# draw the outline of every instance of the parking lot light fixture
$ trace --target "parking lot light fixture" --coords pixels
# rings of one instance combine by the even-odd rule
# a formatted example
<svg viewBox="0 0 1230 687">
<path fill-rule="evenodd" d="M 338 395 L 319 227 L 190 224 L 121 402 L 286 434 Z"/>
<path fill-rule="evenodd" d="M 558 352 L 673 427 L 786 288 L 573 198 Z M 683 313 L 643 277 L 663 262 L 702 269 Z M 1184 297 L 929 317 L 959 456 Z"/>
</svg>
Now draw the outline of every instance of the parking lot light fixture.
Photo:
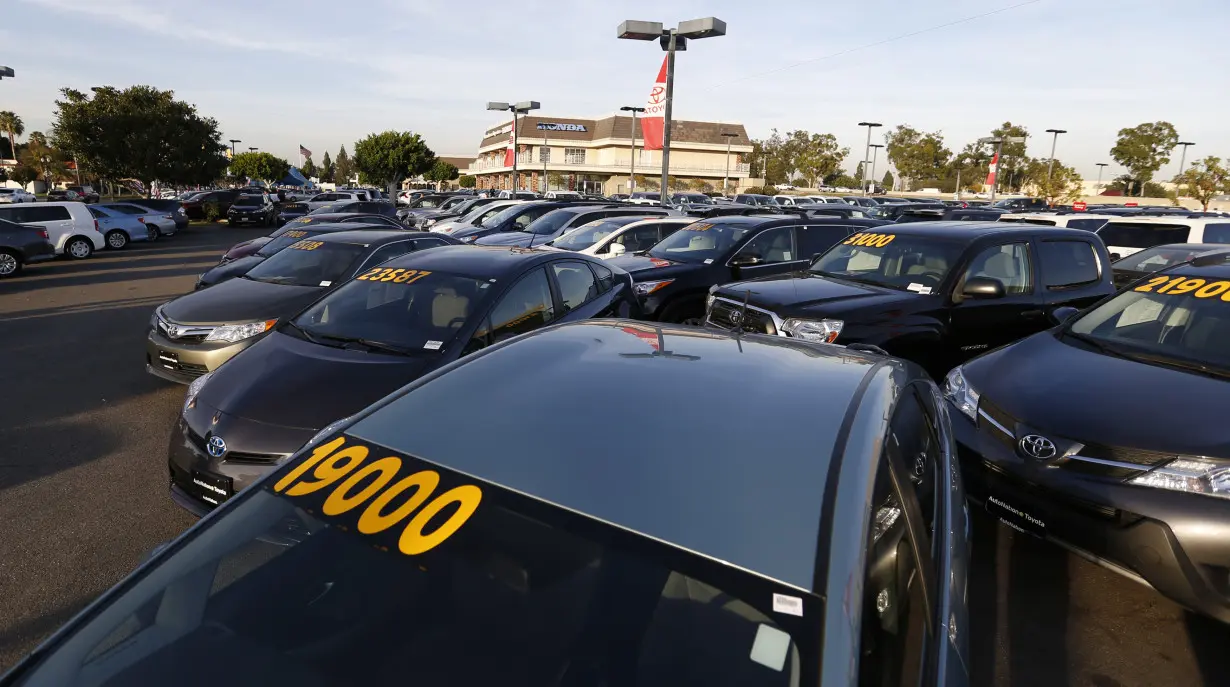
<svg viewBox="0 0 1230 687">
<path fill-rule="evenodd" d="M 863 163 L 864 167 L 863 192 L 864 196 L 868 195 L 868 182 L 869 178 L 867 170 L 869 169 L 871 152 L 871 137 L 873 128 L 881 127 L 882 123 L 863 121 L 865 122 L 859 122 L 858 126 L 863 127 L 867 127 L 867 138 Z M 767 185 L 767 160 L 765 166 L 765 180 Z M 874 179 L 870 179 L 871 184 L 875 184 Z"/>
<path fill-rule="evenodd" d="M 738 133 L 726 132 L 721 132 L 720 136 L 726 139 L 726 149 L 725 172 L 722 190 L 722 195 L 725 196 L 728 190 L 729 182 L 729 176 L 730 154 L 732 140 L 738 136 Z"/>
<path fill-rule="evenodd" d="M 540 109 L 541 105 L 538 101 L 523 101 L 512 104 L 500 101 L 488 101 L 486 109 L 490 111 L 510 111 L 513 115 L 512 129 L 513 163 L 511 190 L 515 199 L 515 193 L 519 190 L 518 177 L 518 152 L 517 148 L 518 122 L 518 114 L 525 114 L 530 111 Z"/>
<path fill-rule="evenodd" d="M 1054 129 L 1047 129 L 1046 132 L 1054 134 L 1053 135 L 1052 149 L 1048 163 L 1047 177 L 1048 187 L 1050 182 L 1055 155 L 1057 140 L 1058 135 L 1066 133 L 1068 132 L 1066 130 Z"/>
<path fill-rule="evenodd" d="M 236 144 L 243 141 L 237 139 L 228 139 L 231 144 L 231 147 L 232 159 L 236 153 Z"/>
<path fill-rule="evenodd" d="M 1095 188 L 1095 195 L 1101 195 L 1102 178 L 1104 170 L 1108 165 L 1108 163 L 1095 163 L 1098 168 L 1098 177 L 1097 182 Z"/>
<path fill-rule="evenodd" d="M 872 181 L 872 184 L 875 184 L 875 173 L 878 155 L 878 149 L 886 147 L 881 144 L 870 144 L 870 148 L 872 149 L 872 154 L 870 172 L 870 177 Z"/>
<path fill-rule="evenodd" d="M 9 67 L 4 66 L 0 66 L 0 80 L 6 77 L 11 78 L 15 78 L 15 73 L 13 69 Z"/>
<path fill-rule="evenodd" d="M 664 109 L 660 203 L 664 207 L 669 207 L 669 169 L 675 52 L 681 50 L 686 50 L 687 40 L 723 36 L 727 33 L 725 22 L 713 16 L 681 22 L 676 28 L 666 29 L 662 23 L 631 20 L 623 21 L 616 30 L 618 39 L 649 41 L 656 39 L 667 53 L 666 83 L 664 98 Z"/>
<path fill-rule="evenodd" d="M 630 166 L 629 189 L 629 194 L 635 190 L 635 181 L 634 179 L 635 173 L 636 141 L 637 121 L 637 114 L 645 111 L 645 107 L 623 106 L 619 110 L 633 113 L 632 114 L 631 141 L 631 153 L 632 157 Z"/>
<path fill-rule="evenodd" d="M 1175 144 L 1178 146 L 1182 146 L 1180 166 L 1179 167 L 1178 176 L 1182 175 L 1184 170 L 1185 164 L 1186 152 L 1188 147 L 1195 144 L 1192 142 L 1180 141 Z"/>
</svg>

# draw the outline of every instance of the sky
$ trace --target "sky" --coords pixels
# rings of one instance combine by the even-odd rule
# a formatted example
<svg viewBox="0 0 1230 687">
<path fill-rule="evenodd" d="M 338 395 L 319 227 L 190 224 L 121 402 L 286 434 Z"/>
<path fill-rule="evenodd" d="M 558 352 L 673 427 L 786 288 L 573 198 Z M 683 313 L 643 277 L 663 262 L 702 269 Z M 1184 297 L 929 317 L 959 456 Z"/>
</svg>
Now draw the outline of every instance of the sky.
<svg viewBox="0 0 1230 687">
<path fill-rule="evenodd" d="M 667 22 L 714 15 L 728 23 L 727 36 L 694 41 L 676 58 L 675 118 L 743 123 L 753 139 L 796 129 L 833 134 L 852 151 L 845 165 L 851 171 L 862 157 L 867 132 L 856 124 L 866 120 L 941 132 L 953 152 L 1007 120 L 1030 129 L 1029 155 L 1047 157 L 1052 141 L 1045 128 L 1066 129 L 1055 157 L 1092 180 L 1098 162 L 1108 162 L 1107 179 L 1122 171 L 1108 155 L 1119 129 L 1148 121 L 1169 120 L 1192 146 L 1187 159 L 1230 155 L 1230 129 L 1223 120 L 1230 97 L 1224 81 L 1230 4 L 1224 0 L 1188 0 L 1174 5 L 1147 0 L 863 0 L 847 4 L 779 0 L 771 5 L 713 0 L 546 1 L 336 0 L 0 0 L 6 18 L 0 26 L 0 64 L 14 68 L 17 78 L 0 81 L 0 109 L 18 112 L 29 131 L 49 129 L 60 89 L 146 84 L 169 90 L 218 121 L 225 137 L 297 162 L 300 143 L 320 158 L 373 132 L 392 129 L 419 132 L 438 155 L 473 155 L 485 129 L 501 121 L 485 102 L 538 100 L 546 117 L 602 117 L 625 105 L 643 105 L 663 57 L 657 43 L 616 40 L 616 27 L 624 18 Z M 1157 176 L 1167 178 L 1178 171 L 1178 150 Z"/>
</svg>

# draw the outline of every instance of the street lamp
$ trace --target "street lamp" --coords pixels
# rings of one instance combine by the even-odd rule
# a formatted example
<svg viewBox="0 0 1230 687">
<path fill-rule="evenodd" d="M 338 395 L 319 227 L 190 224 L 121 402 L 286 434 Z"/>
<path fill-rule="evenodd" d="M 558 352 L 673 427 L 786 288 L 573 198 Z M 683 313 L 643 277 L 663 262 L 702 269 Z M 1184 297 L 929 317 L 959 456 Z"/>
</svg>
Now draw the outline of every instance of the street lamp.
<svg viewBox="0 0 1230 687">
<path fill-rule="evenodd" d="M 1047 180 L 1048 189 L 1049 188 L 1057 141 L 1057 136 L 1068 132 L 1066 130 L 1054 129 L 1047 129 L 1046 132 L 1053 134 L 1052 150 L 1048 163 Z"/>
<path fill-rule="evenodd" d="M 1108 163 L 1095 163 L 1098 168 L 1098 176 L 1095 195 L 1101 195 L 1102 177 L 1104 169 L 1108 166 Z"/>
<path fill-rule="evenodd" d="M 232 159 L 236 153 L 236 144 L 243 141 L 236 139 L 229 139 L 231 145 Z"/>
<path fill-rule="evenodd" d="M 881 127 L 882 123 L 868 122 L 858 122 L 860 127 L 867 126 L 867 139 L 864 158 L 864 173 L 868 168 L 870 163 L 871 151 L 871 137 L 873 128 Z M 867 196 L 867 178 L 864 178 L 863 196 Z M 766 166 L 766 177 L 767 175 L 767 164 Z M 872 182 L 874 185 L 874 178 Z"/>
<path fill-rule="evenodd" d="M 876 162 L 878 155 L 878 149 L 885 147 L 884 145 L 878 144 L 868 144 L 872 151 L 871 166 L 870 178 L 873 185 L 875 184 L 875 172 Z"/>
<path fill-rule="evenodd" d="M 729 178 L 730 151 L 733 138 L 737 137 L 738 133 L 723 132 L 719 135 L 726 138 L 727 143 L 726 150 L 726 156 L 725 173 L 722 191 L 723 197 L 728 193 Z"/>
<path fill-rule="evenodd" d="M 634 177 L 635 173 L 636 139 L 637 115 L 644 112 L 646 108 L 642 107 L 628 106 L 622 106 L 619 111 L 627 111 L 632 113 L 631 146 L 631 152 L 632 156 L 630 168 L 629 187 L 630 194 L 635 190 L 635 182 Z"/>
<path fill-rule="evenodd" d="M 977 140 L 978 145 L 990 144 L 995 146 L 994 160 L 998 166 L 1003 143 L 1025 143 L 1026 137 L 985 137 Z M 990 203 L 994 204 L 998 183 L 998 174 L 997 172 L 995 181 L 992 185 L 990 199 Z"/>
<path fill-rule="evenodd" d="M 256 152 L 260 149 L 256 147 L 249 147 L 248 150 L 250 152 Z"/>
<path fill-rule="evenodd" d="M 726 23 L 714 16 L 680 22 L 676 28 L 666 29 L 662 23 L 631 20 L 623 21 L 616 30 L 618 39 L 650 41 L 656 39 L 667 53 L 667 65 L 664 111 L 660 204 L 665 207 L 669 205 L 669 164 L 675 54 L 677 50 L 686 50 L 688 39 L 701 39 L 726 35 Z"/>
<path fill-rule="evenodd" d="M 1194 142 L 1179 141 L 1176 145 L 1183 147 L 1181 154 L 1181 160 L 1178 175 L 1181 176 L 1183 172 L 1185 164 L 1186 151 L 1188 146 L 1194 145 Z M 1177 187 L 1176 190 L 1177 193 Z"/>
<path fill-rule="evenodd" d="M 490 101 L 487 105 L 487 111 L 510 111 L 513 115 L 512 129 L 513 145 L 513 168 L 511 182 L 513 199 L 519 189 L 518 180 L 518 153 L 517 144 L 518 114 L 525 114 L 530 111 L 540 109 L 540 103 L 536 101 L 523 101 L 513 104 L 506 102 Z"/>
<path fill-rule="evenodd" d="M 4 77 L 13 78 L 15 77 L 15 73 L 13 69 L 9 67 L 0 66 L 0 79 L 3 79 Z"/>
</svg>

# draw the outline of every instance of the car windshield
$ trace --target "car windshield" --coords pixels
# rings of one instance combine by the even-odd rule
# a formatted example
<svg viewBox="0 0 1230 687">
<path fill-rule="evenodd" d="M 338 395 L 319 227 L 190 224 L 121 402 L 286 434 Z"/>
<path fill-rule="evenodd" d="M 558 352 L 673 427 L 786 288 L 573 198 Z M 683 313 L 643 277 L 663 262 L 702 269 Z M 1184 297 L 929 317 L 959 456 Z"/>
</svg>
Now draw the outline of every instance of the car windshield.
<svg viewBox="0 0 1230 687">
<path fill-rule="evenodd" d="M 1190 275 L 1156 276 L 1104 302 L 1070 323 L 1064 331 L 1093 340 L 1110 351 L 1146 361 L 1179 366 L 1204 368 L 1220 375 L 1230 375 L 1230 281 L 1215 277 L 1195 277 Z"/>
<path fill-rule="evenodd" d="M 559 209 L 548 212 L 521 229 L 524 232 L 540 235 L 546 235 L 553 234 L 569 221 L 577 216 L 578 211 L 570 209 Z"/>
<path fill-rule="evenodd" d="M 659 193 L 639 192 L 634 192 L 631 196 L 631 198 L 636 199 L 645 199 L 657 201 L 661 199 Z"/>
<path fill-rule="evenodd" d="M 518 214 L 524 210 L 524 206 L 519 204 L 506 207 L 483 217 L 477 224 L 483 227 L 490 227 L 498 225 L 508 219 Z"/>
<path fill-rule="evenodd" d="M 390 280 L 382 280 L 392 272 L 382 272 L 367 280 L 368 273 L 361 274 L 298 316 L 293 323 L 314 340 L 327 345 L 331 340 L 352 341 L 363 340 L 381 343 L 405 354 L 430 354 L 445 349 L 476 311 L 490 284 L 489 280 L 437 272 L 402 269 Z"/>
<path fill-rule="evenodd" d="M 234 201 L 233 205 L 239 207 L 257 207 L 263 205 L 264 203 L 263 199 L 258 196 L 241 196 Z"/>
<path fill-rule="evenodd" d="M 302 239 L 314 236 L 320 232 L 309 231 L 298 229 L 286 231 L 280 235 L 272 239 L 262 247 L 256 254 L 264 257 L 269 257 Z"/>
<path fill-rule="evenodd" d="M 329 286 L 342 280 L 355 262 L 365 253 L 366 247 L 362 245 L 336 242 L 325 242 L 308 239 L 300 239 L 250 270 L 244 277 L 257 281 L 300 286 Z"/>
<path fill-rule="evenodd" d="M 229 511 L 204 521 L 155 564 L 140 573 L 55 640 L 22 677 L 24 687 L 72 685 L 174 685 L 202 661 L 234 673 L 241 684 L 350 685 L 406 684 L 407 672 L 454 685 L 542 685 L 585 665 L 585 684 L 669 685 L 706 684 L 800 684 L 821 665 L 813 622 L 773 610 L 771 599 L 787 599 L 823 614 L 823 601 L 798 589 L 576 512 L 348 435 L 337 436 L 294 459 L 242 495 Z"/>
<path fill-rule="evenodd" d="M 712 262 L 718 260 L 735 246 L 754 227 L 740 223 L 723 224 L 719 223 L 697 222 L 681 229 L 655 245 L 647 252 L 648 256 L 662 259 L 686 262 Z"/>
<path fill-rule="evenodd" d="M 628 224 L 628 222 L 598 220 L 581 226 L 561 236 L 550 243 L 551 246 L 567 250 L 578 251 L 586 249 L 604 239 Z"/>
<path fill-rule="evenodd" d="M 348 205 L 353 201 L 346 201 L 342 202 L 333 202 L 320 206 L 314 210 L 311 214 L 325 214 L 339 212 L 344 206 Z"/>
<path fill-rule="evenodd" d="M 1116 270 L 1143 272 L 1155 272 L 1183 262 L 1187 262 L 1195 256 L 1213 249 L 1203 246 L 1198 248 L 1170 246 L 1160 246 L 1140 251 L 1115 262 L 1112 267 Z"/>
<path fill-rule="evenodd" d="M 418 207 L 423 208 L 437 208 L 444 204 L 446 199 L 427 197 L 429 198 L 424 198 L 418 201 Z"/>
<path fill-rule="evenodd" d="M 861 232 L 851 236 L 822 255 L 812 265 L 809 271 L 825 276 L 834 277 L 896 289 L 927 293 L 939 286 L 959 259 L 966 243 L 921 235 Z"/>
</svg>

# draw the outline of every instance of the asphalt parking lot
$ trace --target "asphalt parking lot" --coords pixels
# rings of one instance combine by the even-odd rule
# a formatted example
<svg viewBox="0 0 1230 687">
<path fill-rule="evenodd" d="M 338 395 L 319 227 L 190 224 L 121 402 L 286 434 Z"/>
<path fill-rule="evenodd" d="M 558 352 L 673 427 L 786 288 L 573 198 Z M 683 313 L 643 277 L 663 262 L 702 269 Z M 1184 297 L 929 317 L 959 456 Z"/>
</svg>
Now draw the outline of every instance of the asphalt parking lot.
<svg viewBox="0 0 1230 687">
<path fill-rule="evenodd" d="M 31 267 L 21 276 L 0 285 L 0 673 L 134 566 L 157 544 L 172 537 L 194 522 L 167 497 L 166 442 L 185 390 L 146 374 L 142 341 L 153 307 L 191 288 L 196 275 L 214 263 L 223 249 L 262 230 L 195 225 L 174 238 L 74 263 L 58 262 Z M 1230 685 L 1230 627 L 1194 616 L 1147 589 L 1041 541 L 1014 532 L 983 517 L 976 520 L 971 639 L 973 685 L 1070 687 L 1074 686 Z"/>
</svg>

